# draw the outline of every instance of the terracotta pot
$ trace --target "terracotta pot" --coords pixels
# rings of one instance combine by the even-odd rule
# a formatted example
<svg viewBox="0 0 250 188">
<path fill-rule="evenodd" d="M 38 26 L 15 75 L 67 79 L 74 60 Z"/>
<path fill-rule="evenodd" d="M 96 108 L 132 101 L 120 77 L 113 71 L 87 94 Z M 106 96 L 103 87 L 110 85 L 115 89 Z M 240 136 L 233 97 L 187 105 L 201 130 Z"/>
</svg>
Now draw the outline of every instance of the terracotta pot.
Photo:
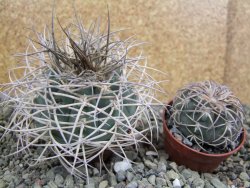
<svg viewBox="0 0 250 188">
<path fill-rule="evenodd" d="M 241 141 L 238 147 L 231 151 L 226 153 L 220 154 L 211 154 L 200 152 L 189 147 L 184 144 L 176 139 L 169 130 L 167 124 L 165 112 L 166 112 L 164 109 L 163 118 L 163 127 L 165 135 L 165 141 L 164 143 L 166 152 L 169 154 L 170 160 L 176 161 L 175 162 L 180 165 L 183 165 L 193 170 L 200 172 L 211 172 L 218 167 L 221 162 L 226 159 L 231 155 L 239 150 L 243 145 L 245 141 L 246 137 L 246 130 L 244 129 L 241 137 Z"/>
</svg>

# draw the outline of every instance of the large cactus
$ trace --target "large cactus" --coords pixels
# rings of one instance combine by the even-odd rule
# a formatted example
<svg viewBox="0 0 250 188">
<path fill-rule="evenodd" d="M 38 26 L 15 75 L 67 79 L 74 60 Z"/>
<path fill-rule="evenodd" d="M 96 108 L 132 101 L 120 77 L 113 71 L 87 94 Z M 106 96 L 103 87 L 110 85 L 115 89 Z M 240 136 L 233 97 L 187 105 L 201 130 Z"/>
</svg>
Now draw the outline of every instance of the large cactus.
<svg viewBox="0 0 250 188">
<path fill-rule="evenodd" d="M 34 122 L 40 126 L 46 126 L 48 117 L 51 119 L 51 126 L 56 128 L 57 120 L 60 124 L 60 127 L 67 132 L 62 133 L 57 130 L 53 130 L 52 136 L 61 143 L 65 143 L 75 141 L 77 141 L 77 136 L 80 132 L 80 128 L 76 124 L 76 128 L 67 128 L 67 126 L 74 126 L 75 122 L 83 122 L 85 127 L 82 133 L 84 137 L 91 135 L 92 139 L 98 141 L 105 141 L 111 138 L 112 134 L 107 132 L 113 128 L 117 122 L 121 125 L 116 130 L 120 132 L 129 130 L 130 126 L 134 121 L 137 108 L 138 108 L 138 104 L 136 103 L 137 97 L 132 87 L 128 85 L 124 86 L 117 84 L 113 81 L 121 76 L 115 72 L 111 79 L 106 82 L 96 83 L 92 84 L 90 83 L 77 89 L 73 86 L 67 86 L 67 90 L 62 83 L 58 82 L 48 86 L 45 90 L 37 92 L 37 97 L 34 98 L 34 103 L 38 105 L 44 105 L 45 108 L 37 113 L 33 110 L 35 114 Z M 58 107 L 55 111 L 46 109 L 49 106 L 53 106 L 53 105 Z M 56 77 L 53 75 L 48 78 L 52 80 Z M 120 122 L 115 119 L 116 117 Z M 127 118 L 128 122 L 125 122 Z"/>
<path fill-rule="evenodd" d="M 171 120 L 173 124 L 180 132 L 183 136 L 199 146 L 201 150 L 206 151 L 213 148 L 220 151 L 229 151 L 235 148 L 239 143 L 239 137 L 242 133 L 244 116 L 243 113 L 243 108 L 240 102 L 226 86 L 220 85 L 212 81 L 204 81 L 206 82 L 193 83 L 186 86 L 178 91 L 173 101 Z"/>
<path fill-rule="evenodd" d="M 64 40 L 56 40 L 54 32 L 54 21 L 52 21 L 52 28 L 47 30 L 43 33 L 35 33 L 39 41 L 30 40 L 30 44 L 25 55 L 25 64 L 19 67 L 24 73 L 22 78 L 16 80 L 15 71 L 10 75 L 13 82 L 3 85 L 3 94 L 8 98 L 7 102 L 13 102 L 15 108 L 7 127 L 3 127 L 6 131 L 4 135 L 11 131 L 16 131 L 19 145 L 17 153 L 24 150 L 29 151 L 29 148 L 38 147 L 41 155 L 35 159 L 35 163 L 57 157 L 61 162 L 72 174 L 84 178 L 88 178 L 88 169 L 93 167 L 89 163 L 98 156 L 102 162 L 103 152 L 108 150 L 121 157 L 126 158 L 124 150 L 133 145 L 136 149 L 139 143 L 144 143 L 152 145 L 152 129 L 157 127 L 156 113 L 151 106 L 162 104 L 153 97 L 157 91 L 162 91 L 158 84 L 147 72 L 147 62 L 142 63 L 142 56 L 134 57 L 128 57 L 129 50 L 139 44 L 131 38 L 122 41 L 116 36 L 116 32 L 110 32 L 109 19 L 106 33 L 101 32 L 100 25 L 95 22 L 87 31 L 76 17 L 76 22 L 66 29 L 61 27 L 63 32 L 66 36 Z M 152 117 L 155 119 L 156 125 L 151 124 Z"/>
</svg>

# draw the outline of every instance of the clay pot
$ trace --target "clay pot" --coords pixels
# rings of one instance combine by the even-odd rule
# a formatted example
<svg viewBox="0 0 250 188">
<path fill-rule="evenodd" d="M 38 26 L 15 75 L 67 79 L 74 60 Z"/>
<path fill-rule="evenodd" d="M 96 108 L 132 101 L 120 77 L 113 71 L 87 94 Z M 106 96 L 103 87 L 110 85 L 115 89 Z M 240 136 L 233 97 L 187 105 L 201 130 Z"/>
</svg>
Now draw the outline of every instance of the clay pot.
<svg viewBox="0 0 250 188">
<path fill-rule="evenodd" d="M 176 161 L 175 162 L 180 165 L 183 165 L 193 170 L 200 172 L 211 172 L 218 167 L 221 162 L 226 159 L 231 155 L 239 150 L 244 144 L 246 137 L 246 131 L 244 128 L 241 137 L 241 141 L 237 148 L 229 152 L 221 154 L 210 154 L 202 152 L 200 152 L 191 148 L 184 144 L 180 141 L 175 138 L 169 130 L 167 125 L 166 114 L 165 116 L 166 110 L 164 110 L 163 117 L 163 127 L 165 135 L 165 139 L 164 144 L 166 152 L 169 154 L 170 160 Z"/>
</svg>

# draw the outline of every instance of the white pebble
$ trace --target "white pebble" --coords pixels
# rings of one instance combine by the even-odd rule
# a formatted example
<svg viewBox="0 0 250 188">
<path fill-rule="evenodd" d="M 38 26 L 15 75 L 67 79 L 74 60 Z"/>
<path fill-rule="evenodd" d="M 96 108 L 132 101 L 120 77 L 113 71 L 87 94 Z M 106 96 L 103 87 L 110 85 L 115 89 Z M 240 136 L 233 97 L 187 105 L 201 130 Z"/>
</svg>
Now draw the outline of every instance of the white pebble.
<svg viewBox="0 0 250 188">
<path fill-rule="evenodd" d="M 173 182 L 173 187 L 176 188 L 181 188 L 181 186 L 180 181 L 176 178 Z"/>
<path fill-rule="evenodd" d="M 146 154 L 148 156 L 158 156 L 158 153 L 153 151 L 147 151 Z"/>
<path fill-rule="evenodd" d="M 131 168 L 132 168 L 132 166 L 130 162 L 128 160 L 124 159 L 123 161 L 116 162 L 114 165 L 114 170 L 117 174 L 118 171 L 125 171 Z"/>
</svg>

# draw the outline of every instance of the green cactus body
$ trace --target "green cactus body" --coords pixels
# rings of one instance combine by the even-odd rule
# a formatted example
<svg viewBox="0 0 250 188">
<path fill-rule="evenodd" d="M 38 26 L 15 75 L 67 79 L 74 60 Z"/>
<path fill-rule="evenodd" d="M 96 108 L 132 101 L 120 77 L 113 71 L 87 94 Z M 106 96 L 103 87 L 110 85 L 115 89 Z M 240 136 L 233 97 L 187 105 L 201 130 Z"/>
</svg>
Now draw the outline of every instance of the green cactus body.
<svg viewBox="0 0 250 188">
<path fill-rule="evenodd" d="M 99 137 L 96 141 L 108 141 L 113 134 L 105 133 L 105 132 L 121 122 L 121 124 L 129 124 L 133 123 L 133 116 L 136 112 L 137 106 L 135 102 L 137 98 L 131 87 L 129 86 L 122 88 L 116 85 L 117 78 L 113 77 L 107 85 L 108 87 L 106 91 L 102 91 L 103 83 L 94 85 L 90 83 L 85 88 L 75 91 L 75 96 L 80 95 L 86 100 L 84 105 L 81 110 L 85 113 L 81 113 L 77 123 L 78 126 L 73 130 L 73 128 L 65 129 L 68 133 L 61 134 L 58 130 L 52 130 L 52 134 L 57 141 L 61 143 L 69 142 L 70 135 L 79 135 L 80 131 L 80 124 L 85 127 L 83 132 L 83 136 L 97 137 L 98 135 L 105 134 Z M 38 96 L 34 100 L 34 104 L 49 105 L 53 106 L 55 102 L 59 107 L 55 111 L 49 110 L 50 111 L 45 110 L 36 114 L 39 119 L 47 119 L 49 118 L 53 121 L 58 121 L 60 127 L 65 126 L 73 125 L 75 122 L 80 109 L 82 105 L 74 105 L 74 103 L 79 103 L 79 100 L 74 100 L 73 98 L 59 95 L 64 94 L 73 95 L 64 89 L 60 89 L 53 84 L 48 87 L 46 96 L 44 91 L 40 92 Z M 119 125 L 117 131 L 120 132 L 128 130 L 128 128 L 122 125 Z M 38 126 L 44 126 L 46 122 L 42 123 L 36 120 L 35 124 Z M 72 105 L 73 109 L 66 107 L 60 107 L 60 105 Z M 55 122 L 50 125 L 55 128 L 58 126 Z M 75 137 L 71 141 L 75 141 L 79 138 Z M 60 82 L 57 82 L 58 86 L 60 86 Z M 125 122 L 127 118 L 130 122 Z M 115 105 L 115 103 L 120 103 L 119 105 Z M 101 130 L 97 130 L 98 126 Z M 50 88 L 51 92 L 48 91 Z"/>
<path fill-rule="evenodd" d="M 204 82 L 200 83 L 191 84 L 180 90 L 178 92 L 173 102 L 173 110 L 172 119 L 174 124 L 185 138 L 187 138 L 194 143 L 201 147 L 201 149 L 205 150 L 207 149 L 203 148 L 207 146 L 222 150 L 233 149 L 237 146 L 239 139 L 238 139 L 242 131 L 243 117 L 243 109 L 238 99 L 233 96 L 227 87 L 219 85 L 213 82 Z"/>
</svg>

